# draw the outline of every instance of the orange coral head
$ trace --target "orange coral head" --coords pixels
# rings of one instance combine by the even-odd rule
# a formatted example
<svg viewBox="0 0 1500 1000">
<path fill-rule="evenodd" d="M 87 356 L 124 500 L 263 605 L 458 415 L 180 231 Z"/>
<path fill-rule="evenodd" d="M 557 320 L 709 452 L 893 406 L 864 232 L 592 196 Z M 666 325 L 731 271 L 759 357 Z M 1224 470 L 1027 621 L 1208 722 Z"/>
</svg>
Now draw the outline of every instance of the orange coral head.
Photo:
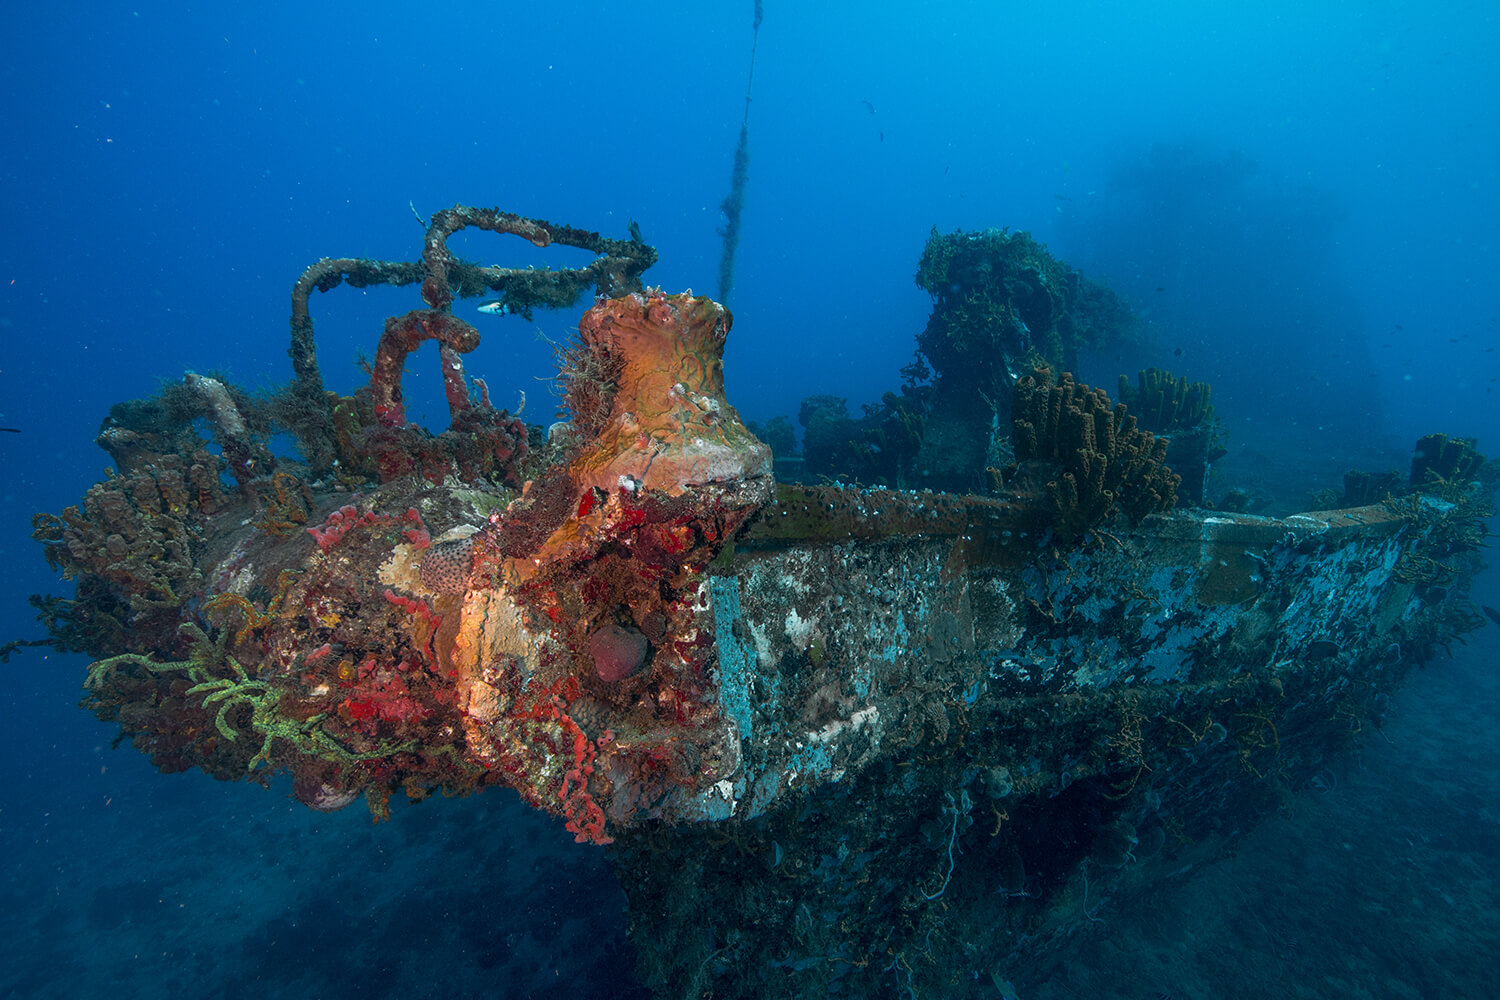
<svg viewBox="0 0 1500 1000">
<path fill-rule="evenodd" d="M 676 495 L 691 486 L 757 480 L 772 483 L 771 450 L 750 433 L 723 394 L 722 350 L 732 319 L 728 309 L 710 299 L 683 294 L 668 296 L 656 290 L 598 303 L 580 319 L 579 331 L 584 350 L 610 359 L 615 384 L 608 414 L 595 438 L 584 442 L 570 469 L 582 487 L 653 489 Z"/>
</svg>

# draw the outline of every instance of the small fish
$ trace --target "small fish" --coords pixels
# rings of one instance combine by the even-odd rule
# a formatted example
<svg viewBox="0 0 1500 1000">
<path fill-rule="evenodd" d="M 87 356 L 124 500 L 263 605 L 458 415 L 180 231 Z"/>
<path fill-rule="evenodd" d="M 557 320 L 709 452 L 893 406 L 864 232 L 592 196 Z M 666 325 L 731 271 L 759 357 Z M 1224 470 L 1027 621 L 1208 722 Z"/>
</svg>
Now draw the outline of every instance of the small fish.
<svg viewBox="0 0 1500 1000">
<path fill-rule="evenodd" d="M 507 315 L 511 311 L 502 299 L 484 301 L 476 307 L 478 312 L 490 315 Z"/>
<path fill-rule="evenodd" d="M 1500 626 L 1500 612 L 1494 608 L 1487 605 L 1482 605 L 1481 607 L 1484 613 L 1494 622 Z"/>
<path fill-rule="evenodd" d="M 876 109 L 872 102 L 867 99 L 860 101 L 867 109 L 871 115 L 876 115 Z"/>
<path fill-rule="evenodd" d="M 19 428 L 5 427 L 0 427 L 0 432 L 19 433 L 21 432 Z"/>
</svg>

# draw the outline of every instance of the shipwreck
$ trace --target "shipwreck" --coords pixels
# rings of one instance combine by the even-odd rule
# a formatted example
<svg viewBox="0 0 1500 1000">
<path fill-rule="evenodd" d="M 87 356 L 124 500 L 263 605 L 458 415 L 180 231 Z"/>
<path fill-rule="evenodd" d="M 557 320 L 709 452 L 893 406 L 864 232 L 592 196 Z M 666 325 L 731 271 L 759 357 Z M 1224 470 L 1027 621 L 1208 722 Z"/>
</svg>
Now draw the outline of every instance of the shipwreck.
<svg viewBox="0 0 1500 1000">
<path fill-rule="evenodd" d="M 1390 691 L 1416 665 L 1481 622 L 1466 597 L 1496 476 L 1468 441 L 1424 438 L 1411 473 L 1331 508 L 1281 518 L 1177 505 L 1184 475 L 1201 503 L 1205 435 L 1147 430 L 1147 409 L 1207 414 L 1206 391 L 1144 373 L 1128 408 L 1064 374 L 1079 338 L 1064 309 L 1087 289 L 1005 233 L 979 233 L 930 266 L 963 266 L 963 253 L 1007 246 L 1032 255 L 1010 309 L 1047 312 L 1015 326 L 1043 343 L 986 345 L 959 300 L 923 336 L 962 331 L 942 394 L 893 393 L 873 419 L 887 447 L 844 455 L 909 463 L 875 486 L 825 476 L 778 483 L 773 455 L 724 397 L 721 355 L 732 317 L 711 299 L 644 287 L 650 246 L 463 205 L 433 216 L 418 262 L 324 259 L 294 283 L 290 386 L 266 397 L 203 374 L 112 410 L 99 436 L 115 467 L 75 508 L 36 518 L 36 539 L 77 592 L 36 600 L 56 646 L 90 655 L 83 702 L 162 768 L 267 784 L 287 772 L 296 798 L 315 810 L 363 802 L 382 819 L 398 793 L 412 800 L 508 787 L 608 853 L 625 886 L 643 979 L 663 996 L 992 995 L 1006 974 L 1097 919 L 1121 896 L 1210 860 L 1380 721 Z M 599 296 L 559 361 L 568 420 L 545 431 L 497 408 L 462 363 L 480 334 L 451 310 L 455 300 L 494 293 L 509 312 L 570 305 L 591 288 Z M 422 306 L 385 323 L 364 389 L 345 397 L 322 385 L 308 299 L 343 284 L 420 285 Z M 587 269 L 488 269 L 454 259 L 446 238 L 465 226 L 593 251 Z M 451 423 L 436 434 L 407 422 L 401 370 L 431 355 L 442 370 Z M 961 444 L 939 456 L 914 417 Z M 276 455 L 270 438 L 290 432 L 297 455 Z M 941 490 L 911 478 L 928 466 Z"/>
</svg>

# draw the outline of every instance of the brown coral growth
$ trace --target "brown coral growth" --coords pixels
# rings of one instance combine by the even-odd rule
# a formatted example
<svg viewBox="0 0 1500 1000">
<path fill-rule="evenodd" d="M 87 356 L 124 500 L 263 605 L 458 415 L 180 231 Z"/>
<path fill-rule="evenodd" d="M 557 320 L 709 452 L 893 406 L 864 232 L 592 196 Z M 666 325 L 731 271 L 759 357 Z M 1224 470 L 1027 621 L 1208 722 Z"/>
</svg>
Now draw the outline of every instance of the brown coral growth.
<svg viewBox="0 0 1500 1000">
<path fill-rule="evenodd" d="M 1193 382 L 1162 369 L 1151 367 L 1139 371 L 1135 385 L 1124 374 L 1119 377 L 1119 400 L 1128 407 L 1144 429 L 1160 434 L 1172 434 L 1192 430 L 1212 421 L 1214 417 L 1210 386 L 1204 382 Z"/>
<path fill-rule="evenodd" d="M 563 393 L 563 404 L 579 437 L 586 439 L 596 436 L 607 422 L 625 365 L 623 356 L 607 343 L 591 347 L 580 342 L 556 348 L 555 354 L 559 370 L 558 379 Z"/>
<path fill-rule="evenodd" d="M 1105 391 L 1076 383 L 1069 372 L 1055 378 L 1050 368 L 1041 367 L 1017 381 L 1013 410 L 1013 436 L 1018 468 L 1011 473 L 1011 482 L 1031 480 L 1044 483 L 1040 491 L 1049 500 L 1055 533 L 1064 540 L 1073 540 L 1122 511 L 1136 524 L 1149 513 L 1167 510 L 1174 504 L 1179 477 L 1164 464 L 1167 441 L 1140 429 L 1124 405 L 1112 405 Z"/>
<path fill-rule="evenodd" d="M 131 652 L 171 644 L 176 631 L 178 609 L 202 576 L 195 562 L 204 544 L 204 524 L 209 516 L 223 508 L 226 500 L 219 478 L 219 459 L 201 450 L 189 455 L 164 455 L 144 470 L 111 477 L 89 489 L 81 505 L 66 507 L 59 516 L 42 514 L 35 517 L 33 537 L 44 544 L 48 563 L 87 587 L 97 611 L 108 614 L 123 631 L 123 623 L 130 622 Z M 98 635 L 58 634 L 54 636 L 68 647 L 101 655 L 113 649 L 98 646 Z M 71 632 L 73 623 L 57 622 L 63 632 Z"/>
</svg>

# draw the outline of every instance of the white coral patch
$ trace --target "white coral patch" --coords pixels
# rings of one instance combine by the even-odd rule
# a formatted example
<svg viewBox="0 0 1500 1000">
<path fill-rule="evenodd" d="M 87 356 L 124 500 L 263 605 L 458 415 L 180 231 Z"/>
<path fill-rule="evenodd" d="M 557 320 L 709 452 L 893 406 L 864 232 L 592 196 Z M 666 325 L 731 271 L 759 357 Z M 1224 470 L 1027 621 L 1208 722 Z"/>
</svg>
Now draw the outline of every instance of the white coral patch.
<svg viewBox="0 0 1500 1000">
<path fill-rule="evenodd" d="M 806 651 L 812 639 L 817 623 L 815 618 L 804 619 L 798 615 L 794 607 L 788 611 L 785 621 L 785 632 L 793 647 L 800 652 Z"/>
<path fill-rule="evenodd" d="M 758 662 L 763 665 L 769 665 L 775 662 L 772 655 L 772 645 L 765 629 L 758 624 L 750 623 L 751 636 L 756 648 Z"/>
</svg>

